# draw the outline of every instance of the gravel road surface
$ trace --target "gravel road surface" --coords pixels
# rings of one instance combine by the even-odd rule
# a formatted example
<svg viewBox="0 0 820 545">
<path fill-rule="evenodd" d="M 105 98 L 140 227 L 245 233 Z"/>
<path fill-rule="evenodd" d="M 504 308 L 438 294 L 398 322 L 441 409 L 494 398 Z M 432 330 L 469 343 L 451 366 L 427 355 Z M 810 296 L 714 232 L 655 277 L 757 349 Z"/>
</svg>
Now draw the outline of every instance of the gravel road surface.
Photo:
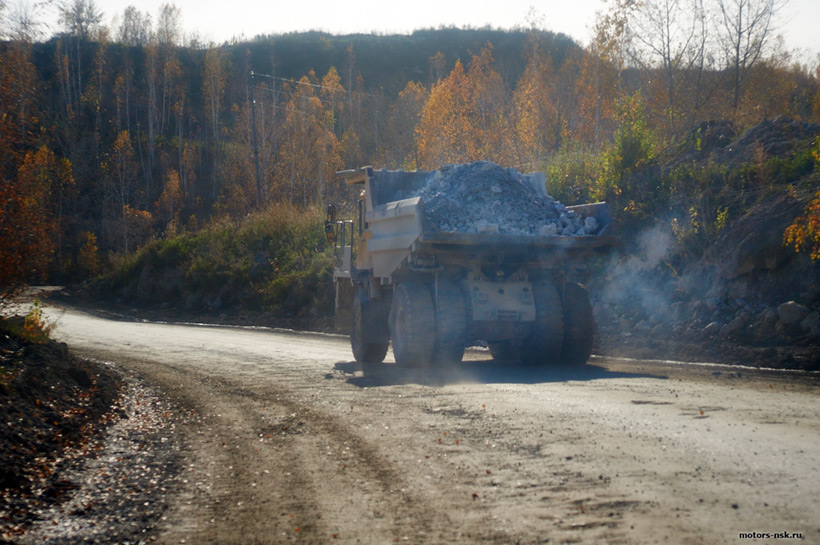
<svg viewBox="0 0 820 545">
<path fill-rule="evenodd" d="M 164 408 L 149 427 L 165 430 L 149 442 L 175 445 L 174 477 L 159 471 L 151 483 L 163 496 L 139 499 L 142 509 L 161 504 L 163 512 L 131 522 L 133 543 L 201 544 L 358 543 L 642 543 L 718 544 L 747 542 L 744 533 L 761 533 L 763 542 L 799 541 L 820 544 L 820 378 L 815 374 L 755 370 L 733 367 L 595 358 L 586 367 L 532 369 L 496 365 L 485 352 L 469 352 L 464 363 L 452 371 L 423 374 L 388 364 L 378 374 L 365 376 L 352 360 L 346 337 L 257 329 L 113 321 L 70 310 L 49 309 L 57 324 L 55 335 L 79 354 L 109 363 L 139 382 Z M 70 542 L 81 525 L 68 523 L 90 510 L 58 510 L 26 536 L 27 542 Z M 110 456 L 108 475 L 129 458 Z M 105 543 L 105 532 L 97 532 L 94 543 Z"/>
</svg>

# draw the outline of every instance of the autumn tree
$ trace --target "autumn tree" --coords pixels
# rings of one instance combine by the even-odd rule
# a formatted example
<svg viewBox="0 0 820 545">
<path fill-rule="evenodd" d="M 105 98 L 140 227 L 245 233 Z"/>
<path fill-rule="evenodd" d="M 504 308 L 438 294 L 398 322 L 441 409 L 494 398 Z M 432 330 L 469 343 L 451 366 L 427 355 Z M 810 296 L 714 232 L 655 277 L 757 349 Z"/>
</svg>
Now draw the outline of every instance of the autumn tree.
<svg viewBox="0 0 820 545">
<path fill-rule="evenodd" d="M 446 68 L 446 59 L 444 55 L 441 51 L 437 51 L 435 55 L 431 56 L 428 60 L 430 74 L 429 76 L 431 84 L 437 84 L 445 76 Z"/>
<path fill-rule="evenodd" d="M 781 10 L 785 5 L 786 0 L 717 0 L 720 11 L 716 25 L 725 68 L 731 76 L 732 102 L 733 110 L 737 113 L 746 84 L 751 71 L 765 56 L 776 29 L 775 20 Z"/>
<path fill-rule="evenodd" d="M 508 160 L 508 144 L 511 131 L 507 90 L 501 76 L 495 67 L 495 62 L 492 54 L 493 46 L 489 43 L 478 55 L 474 55 L 470 62 L 467 75 L 473 131 L 480 140 L 477 151 L 478 158 L 499 162 Z"/>
<path fill-rule="evenodd" d="M 467 72 L 459 60 L 449 75 L 433 87 L 422 111 L 421 118 L 417 131 L 419 160 L 422 168 L 433 169 L 447 163 L 466 162 L 482 159 L 502 162 L 507 155 L 510 133 L 508 109 L 504 84 L 494 65 L 491 48 L 487 47 L 479 55 L 472 58 Z"/>
<path fill-rule="evenodd" d="M 3 165 L 11 168 L 10 176 L 14 175 L 13 169 L 19 165 L 19 151 L 33 144 L 38 116 L 39 116 L 37 71 L 32 61 L 32 47 L 36 33 L 27 13 L 16 12 L 8 23 L 8 34 L 0 30 L 0 39 L 7 39 L 0 50 L 0 117 L 2 117 L 3 130 L 0 134 L 0 153 L 2 153 Z M 5 11 L 0 7 L 0 16 Z"/>
<path fill-rule="evenodd" d="M 35 150 L 34 144 L 38 136 L 38 83 L 31 53 L 32 37 L 26 23 L 19 18 L 8 27 L 12 34 L 6 35 L 6 27 L 2 28 L 0 37 L 10 39 L 0 45 L 0 144 L 0 299 L 14 291 L 15 287 L 26 281 L 40 279 L 51 262 L 54 248 L 53 234 L 55 226 L 49 206 L 51 202 L 52 179 L 48 176 L 49 160 L 54 157 L 51 152 Z M 0 16 L 4 16 L 4 5 L 0 3 Z"/>
<path fill-rule="evenodd" d="M 48 146 L 42 146 L 38 149 L 29 151 L 18 173 L 18 182 L 24 188 L 30 188 L 41 197 L 45 195 L 46 201 L 41 204 L 44 208 L 39 217 L 48 219 L 49 225 L 47 229 L 51 236 L 52 247 L 54 251 L 55 269 L 56 274 L 60 275 L 68 268 L 70 260 L 66 254 L 71 241 L 66 241 L 66 235 L 70 229 L 70 219 L 67 215 L 69 201 L 75 189 L 72 165 L 67 158 L 57 156 Z"/>
<path fill-rule="evenodd" d="M 819 190 L 809 202 L 806 207 L 803 214 L 795 219 L 791 225 L 785 230 L 783 239 L 784 245 L 791 246 L 796 252 L 807 251 L 812 261 L 820 261 L 820 192 Z M 818 154 L 818 162 L 820 162 L 820 154 Z M 816 146 L 820 149 L 820 145 Z"/>
<path fill-rule="evenodd" d="M 315 92 L 315 75 L 312 73 L 285 89 L 290 97 L 284 106 L 285 112 L 285 120 L 280 151 L 276 166 L 277 185 L 281 195 L 285 197 L 293 204 L 307 205 L 322 202 L 327 189 L 326 184 L 335 178 L 335 172 L 341 169 L 342 163 L 339 154 L 339 144 L 332 130 L 333 122 L 332 116 L 323 106 L 322 102 Z"/>
<path fill-rule="evenodd" d="M 58 228 L 50 208 L 52 185 L 62 183 L 57 177 L 69 175 L 60 171 L 60 165 L 53 153 L 47 148 L 27 152 L 14 179 L 0 180 L 0 248 L 0 295 L 5 295 L 21 282 L 42 280 L 52 262 Z"/>
<path fill-rule="evenodd" d="M 162 193 L 155 204 L 155 208 L 156 212 L 154 216 L 158 223 L 159 228 L 168 236 L 173 236 L 177 231 L 179 223 L 179 212 L 182 207 L 184 198 L 180 183 L 180 178 L 178 172 L 173 169 L 169 169 L 166 175 Z"/>
<path fill-rule="evenodd" d="M 147 45 L 149 41 L 151 33 L 151 18 L 149 14 L 141 12 L 137 7 L 130 5 L 125 8 L 118 30 L 117 37 L 121 44 L 132 47 L 139 47 Z"/>
<path fill-rule="evenodd" d="M 341 79 L 335 67 L 331 66 L 326 75 L 322 78 L 320 86 L 320 97 L 333 119 L 333 126 L 334 132 L 339 138 L 344 132 L 341 122 L 344 112 L 346 97 L 346 91 L 341 84 Z"/>
<path fill-rule="evenodd" d="M 645 208 L 651 205 L 654 192 L 659 188 L 655 182 L 642 180 L 634 181 L 631 175 L 647 165 L 654 155 L 654 136 L 646 118 L 646 110 L 641 93 L 637 92 L 631 96 L 619 101 L 616 117 L 617 126 L 612 144 L 604 153 L 602 173 L 598 180 L 592 196 L 597 200 L 607 200 L 623 204 L 624 199 L 628 199 L 627 207 L 633 210 L 637 207 Z"/>
<path fill-rule="evenodd" d="M 428 90 L 420 83 L 411 81 L 407 83 L 398 96 L 387 123 L 386 145 L 384 151 L 382 162 L 388 166 L 397 167 L 402 167 L 408 170 L 415 170 L 420 163 L 416 134 L 416 129 L 421 119 L 422 112 L 429 95 Z"/>
<path fill-rule="evenodd" d="M 577 49 L 568 50 L 562 63 L 558 67 L 554 66 L 552 58 L 540 42 L 540 35 L 536 32 L 531 32 L 528 62 L 513 94 L 516 129 L 517 155 L 520 164 L 536 165 L 542 162 L 548 154 L 558 152 L 578 129 L 580 124 L 578 82 L 582 68 L 583 52 Z"/>
<path fill-rule="evenodd" d="M 470 103 L 468 91 L 468 81 L 463 65 L 459 59 L 449 74 L 432 88 L 428 99 L 422 111 L 421 120 L 417 129 L 417 138 L 419 149 L 420 167 L 430 170 L 445 164 L 468 161 L 476 158 L 475 143 L 470 124 Z"/>
<path fill-rule="evenodd" d="M 60 6 L 60 21 L 63 25 L 70 42 L 65 49 L 65 55 L 62 59 L 63 65 L 62 67 L 65 71 L 63 84 L 66 88 L 64 92 L 68 103 L 75 112 L 79 110 L 83 87 L 83 67 L 81 51 L 82 44 L 95 37 L 99 29 L 102 15 L 93 0 L 67 0 Z"/>
<path fill-rule="evenodd" d="M 131 212 L 134 208 L 133 198 L 138 177 L 138 167 L 135 156 L 135 151 L 128 131 L 121 131 L 117 137 L 103 166 L 108 182 L 105 188 L 105 205 L 103 217 L 103 228 L 107 236 L 107 242 L 126 252 L 134 249 L 133 245 L 129 245 L 133 238 L 128 233 Z"/>
<path fill-rule="evenodd" d="M 151 16 L 132 5 L 125 8 L 116 36 L 119 42 L 124 45 L 122 59 L 113 83 L 116 102 L 117 133 L 124 129 L 132 133 L 132 114 L 135 98 L 135 90 L 134 75 L 135 71 L 133 51 L 137 48 L 142 48 L 148 45 L 152 34 Z"/>
<path fill-rule="evenodd" d="M 515 89 L 513 99 L 515 109 L 517 154 L 518 163 L 533 164 L 540 162 L 547 154 L 547 150 L 554 151 L 556 143 L 552 141 L 552 132 L 548 127 L 549 119 L 554 117 L 555 106 L 548 90 L 549 83 L 555 76 L 551 57 L 542 54 L 539 50 L 534 50 Z"/>
<path fill-rule="evenodd" d="M 284 110 L 282 104 L 283 91 L 278 88 L 276 77 L 258 74 L 252 72 L 249 78 L 248 101 L 242 115 L 236 138 L 253 151 L 254 161 L 258 161 L 259 186 L 257 190 L 258 205 L 269 200 L 271 195 L 271 182 L 274 176 L 274 167 L 281 137 L 281 127 Z M 255 164 L 253 175 L 255 179 L 257 173 Z"/>
<path fill-rule="evenodd" d="M 161 6 L 157 20 L 156 41 L 159 51 L 159 59 L 161 74 L 158 129 L 160 134 L 166 135 L 172 118 L 172 114 L 182 97 L 181 83 L 182 71 L 177 52 L 181 32 L 180 21 L 181 14 L 179 8 L 171 4 L 166 3 Z"/>
<path fill-rule="evenodd" d="M 692 78 L 695 84 L 702 81 L 702 75 L 708 53 L 706 46 L 708 38 L 707 16 L 704 0 L 647 0 L 632 4 L 627 12 L 628 30 L 626 45 L 627 55 L 631 62 L 642 70 L 645 81 L 660 82 L 651 88 L 657 96 L 658 111 L 662 112 L 668 134 L 672 135 L 681 129 L 681 122 L 692 122 L 685 114 L 685 108 L 696 109 L 701 105 L 696 102 L 701 93 L 688 84 L 687 79 Z M 696 101 L 687 100 L 692 95 Z"/>
<path fill-rule="evenodd" d="M 217 195 L 218 182 L 219 159 L 221 148 L 221 131 L 220 118 L 223 107 L 223 102 L 227 80 L 228 61 L 225 52 L 219 49 L 213 49 L 206 52 L 204 71 L 202 77 L 202 90 L 205 101 L 205 117 L 208 122 L 208 130 L 211 137 L 212 173 L 212 187 L 211 198 L 215 199 Z"/>
</svg>

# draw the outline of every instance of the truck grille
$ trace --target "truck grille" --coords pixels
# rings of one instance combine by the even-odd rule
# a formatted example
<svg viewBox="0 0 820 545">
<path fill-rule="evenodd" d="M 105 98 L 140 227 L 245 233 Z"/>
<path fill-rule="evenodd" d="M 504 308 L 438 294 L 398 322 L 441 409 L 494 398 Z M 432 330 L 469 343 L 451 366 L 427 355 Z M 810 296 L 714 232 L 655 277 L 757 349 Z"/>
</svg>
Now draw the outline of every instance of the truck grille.
<svg viewBox="0 0 820 545">
<path fill-rule="evenodd" d="M 496 319 L 499 321 L 520 321 L 520 312 L 512 310 L 498 310 L 496 313 Z"/>
</svg>

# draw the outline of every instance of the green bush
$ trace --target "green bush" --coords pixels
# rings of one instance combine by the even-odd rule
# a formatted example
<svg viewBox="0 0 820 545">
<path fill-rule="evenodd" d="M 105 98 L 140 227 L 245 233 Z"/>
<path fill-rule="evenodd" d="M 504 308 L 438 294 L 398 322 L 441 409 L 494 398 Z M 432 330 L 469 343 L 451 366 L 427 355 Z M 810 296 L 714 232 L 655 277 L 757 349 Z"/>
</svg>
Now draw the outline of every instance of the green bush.
<svg viewBox="0 0 820 545">
<path fill-rule="evenodd" d="M 176 270 L 181 275 L 184 285 L 180 297 L 185 299 L 185 294 L 202 293 L 209 300 L 218 295 L 246 309 L 278 312 L 290 315 L 300 315 L 313 307 L 322 312 L 332 312 L 332 280 L 333 258 L 324 234 L 322 213 L 314 209 L 300 209 L 284 204 L 277 204 L 240 220 L 220 220 L 210 224 L 194 234 L 181 234 L 170 239 L 153 241 L 134 254 L 120 258 L 118 268 L 103 281 L 106 290 L 117 292 L 126 285 L 136 283 L 143 268 L 150 265 L 159 277 L 161 271 Z"/>
</svg>

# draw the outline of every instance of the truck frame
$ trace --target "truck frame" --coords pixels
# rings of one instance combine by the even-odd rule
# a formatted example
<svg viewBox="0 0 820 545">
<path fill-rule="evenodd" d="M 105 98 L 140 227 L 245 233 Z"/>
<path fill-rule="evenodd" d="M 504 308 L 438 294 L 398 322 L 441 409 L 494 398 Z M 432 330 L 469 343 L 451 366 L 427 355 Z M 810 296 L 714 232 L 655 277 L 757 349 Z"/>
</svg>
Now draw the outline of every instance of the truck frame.
<svg viewBox="0 0 820 545">
<path fill-rule="evenodd" d="M 421 188 L 432 172 L 378 170 L 368 167 L 336 173 L 345 183 L 359 189 L 357 220 L 337 220 L 335 207 L 329 206 L 325 230 L 334 247 L 338 262 L 334 272 L 336 329 L 349 332 L 353 354 L 366 370 L 384 361 L 391 341 L 395 360 L 398 365 L 420 368 L 460 362 L 466 346 L 485 342 L 495 360 L 535 365 L 558 363 L 577 365 L 585 363 L 591 355 L 595 329 L 591 303 L 584 283 L 617 243 L 610 208 L 604 203 L 571 206 L 568 210 L 595 217 L 601 227 L 595 236 L 550 236 L 447 232 L 435 229 L 424 220 L 424 202 L 420 197 L 400 198 Z M 524 176 L 535 189 L 546 194 L 546 181 L 542 172 Z"/>
</svg>

